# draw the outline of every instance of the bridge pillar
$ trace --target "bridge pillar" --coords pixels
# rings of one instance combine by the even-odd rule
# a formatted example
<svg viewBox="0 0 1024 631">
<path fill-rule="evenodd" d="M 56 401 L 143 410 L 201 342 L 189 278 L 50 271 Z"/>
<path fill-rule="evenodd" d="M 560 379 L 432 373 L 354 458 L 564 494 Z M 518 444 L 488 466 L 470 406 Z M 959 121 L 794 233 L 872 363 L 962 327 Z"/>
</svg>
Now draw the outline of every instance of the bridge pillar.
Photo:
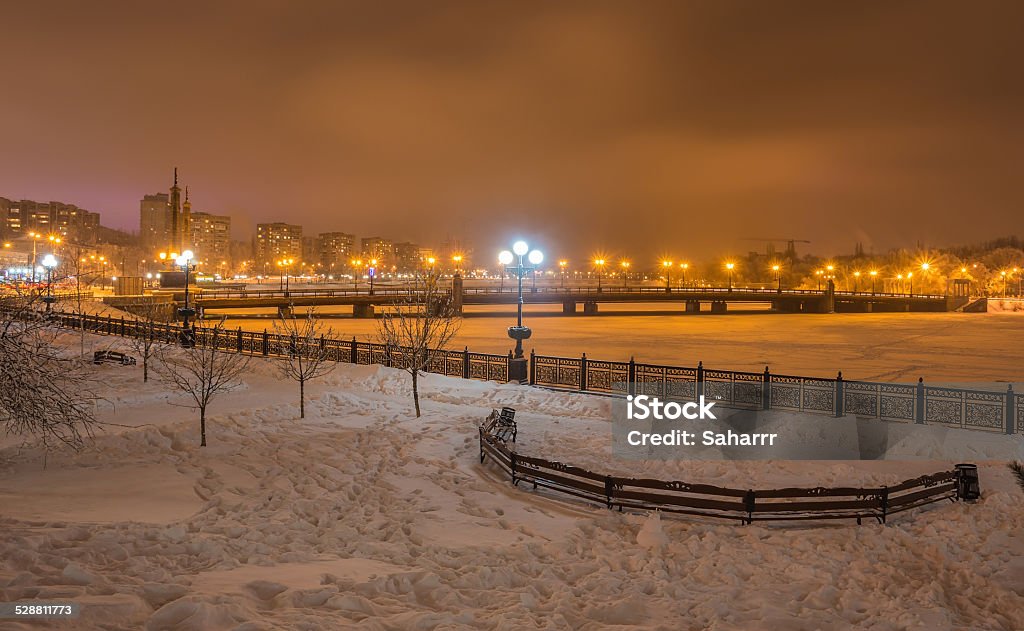
<svg viewBox="0 0 1024 631">
<path fill-rule="evenodd" d="M 727 303 L 724 301 L 713 301 L 711 304 L 711 313 L 716 314 L 723 314 L 727 312 Z"/>
<path fill-rule="evenodd" d="M 700 301 L 694 300 L 687 300 L 685 303 L 685 313 L 700 313 L 701 307 Z"/>
<path fill-rule="evenodd" d="M 562 304 L 562 310 L 563 314 L 574 315 L 576 312 L 576 301 L 572 300 L 564 300 Z"/>
<path fill-rule="evenodd" d="M 282 319 L 289 319 L 294 317 L 294 307 L 290 305 L 283 305 L 278 307 L 278 317 Z"/>
<path fill-rule="evenodd" d="M 874 304 L 870 302 L 866 301 L 862 303 L 863 307 L 862 311 L 866 313 L 872 313 L 874 310 Z"/>
<path fill-rule="evenodd" d="M 835 310 L 835 285 L 833 280 L 829 279 L 822 306 L 822 313 L 833 313 Z"/>
<path fill-rule="evenodd" d="M 370 304 L 355 304 L 353 307 L 353 318 L 375 318 L 374 305 Z"/>
<path fill-rule="evenodd" d="M 583 311 L 585 315 L 596 315 L 598 312 L 598 306 L 597 302 L 593 301 L 585 301 L 584 304 L 584 311 Z"/>
</svg>

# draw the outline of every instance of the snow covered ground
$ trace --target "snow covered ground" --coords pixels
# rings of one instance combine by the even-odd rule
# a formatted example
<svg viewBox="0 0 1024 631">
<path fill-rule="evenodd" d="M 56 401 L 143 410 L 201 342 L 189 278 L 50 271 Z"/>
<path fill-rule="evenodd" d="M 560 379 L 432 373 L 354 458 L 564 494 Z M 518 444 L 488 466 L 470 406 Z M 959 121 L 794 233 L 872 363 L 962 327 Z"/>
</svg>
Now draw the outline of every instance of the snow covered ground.
<svg viewBox="0 0 1024 631">
<path fill-rule="evenodd" d="M 50 453 L 45 469 L 38 453 L 6 438 L 0 458 L 0 600 L 67 599 L 83 604 L 83 616 L 65 624 L 0 621 L 0 628 L 159 629 L 429 629 L 601 629 L 609 627 L 664 629 L 1024 629 L 1024 496 L 1003 462 L 981 464 L 983 499 L 975 504 L 944 504 L 906 514 L 885 525 L 752 526 L 618 513 L 515 489 L 478 460 L 476 424 L 493 406 L 517 407 L 522 450 L 606 470 L 636 467 L 646 473 L 669 472 L 687 480 L 755 487 L 883 482 L 947 468 L 952 463 L 623 463 L 610 459 L 607 398 L 432 376 L 424 380 L 424 417 L 414 418 L 407 374 L 385 368 L 344 365 L 310 389 L 306 420 L 298 420 L 297 387 L 279 380 L 270 360 L 254 360 L 243 388 L 213 402 L 208 428 L 210 447 L 199 449 L 197 417 L 159 382 L 141 384 L 141 367 L 98 367 L 109 402 L 100 413 L 110 423 L 86 451 Z M 90 338 L 97 347 L 119 342 L 112 338 Z"/>
</svg>

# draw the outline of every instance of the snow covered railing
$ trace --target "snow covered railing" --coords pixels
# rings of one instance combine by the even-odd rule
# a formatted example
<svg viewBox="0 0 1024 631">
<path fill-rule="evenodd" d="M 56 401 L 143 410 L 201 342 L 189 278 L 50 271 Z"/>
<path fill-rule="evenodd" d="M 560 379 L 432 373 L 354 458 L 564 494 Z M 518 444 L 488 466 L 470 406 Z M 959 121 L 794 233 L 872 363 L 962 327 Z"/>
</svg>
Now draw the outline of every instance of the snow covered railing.
<svg viewBox="0 0 1024 631">
<path fill-rule="evenodd" d="M 524 483 L 586 500 L 613 509 L 652 510 L 705 517 L 729 519 L 748 524 L 758 521 L 854 519 L 860 524 L 863 519 L 874 519 L 883 524 L 890 515 L 944 500 L 959 500 L 958 470 L 945 471 L 908 480 L 894 486 L 871 488 L 840 487 L 836 488 L 790 488 L 761 490 L 724 488 L 711 485 L 605 475 L 571 465 L 517 453 L 505 440 L 493 433 L 494 422 L 486 422 L 479 427 L 481 464 L 489 458 L 500 470 L 509 475 L 514 486 Z"/>
<path fill-rule="evenodd" d="M 920 424 L 932 424 L 1008 434 L 1024 432 L 1024 394 L 1017 394 L 1010 383 L 1004 391 L 937 387 L 926 384 L 920 377 L 916 384 L 903 384 L 846 380 L 840 372 L 833 378 L 773 374 L 767 366 L 760 372 L 707 369 L 701 361 L 694 367 L 674 366 L 617 361 L 593 360 L 584 354 L 577 358 L 540 355 L 530 352 L 529 384 L 550 388 L 624 396 L 646 394 L 663 398 L 677 397 L 695 400 L 703 396 L 723 407 L 756 410 L 782 410 L 837 417 L 848 415 L 864 418 Z"/>
</svg>

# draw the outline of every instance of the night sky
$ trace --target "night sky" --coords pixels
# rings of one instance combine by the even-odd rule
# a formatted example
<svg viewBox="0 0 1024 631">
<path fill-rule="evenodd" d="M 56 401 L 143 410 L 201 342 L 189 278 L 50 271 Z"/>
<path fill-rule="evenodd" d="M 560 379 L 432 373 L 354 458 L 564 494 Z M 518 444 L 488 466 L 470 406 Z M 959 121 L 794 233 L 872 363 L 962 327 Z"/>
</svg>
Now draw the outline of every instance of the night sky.
<svg viewBox="0 0 1024 631">
<path fill-rule="evenodd" d="M 308 233 L 339 230 L 436 245 L 448 234 L 474 243 L 478 258 L 524 235 L 554 256 L 628 252 L 639 263 L 665 253 L 706 257 L 762 248 L 739 237 L 804 238 L 820 254 L 851 252 L 856 240 L 879 252 L 896 245 L 946 245 L 1024 232 L 1020 220 L 1024 195 L 1024 2 L 623 2 L 6 2 L 0 12 L 1 137 L 0 196 L 71 202 L 102 213 L 104 224 L 138 230 L 138 198 L 168 188 L 174 165 L 193 192 L 194 209 L 235 215 L 237 237 L 247 237 L 256 221 L 302 222 Z"/>
</svg>

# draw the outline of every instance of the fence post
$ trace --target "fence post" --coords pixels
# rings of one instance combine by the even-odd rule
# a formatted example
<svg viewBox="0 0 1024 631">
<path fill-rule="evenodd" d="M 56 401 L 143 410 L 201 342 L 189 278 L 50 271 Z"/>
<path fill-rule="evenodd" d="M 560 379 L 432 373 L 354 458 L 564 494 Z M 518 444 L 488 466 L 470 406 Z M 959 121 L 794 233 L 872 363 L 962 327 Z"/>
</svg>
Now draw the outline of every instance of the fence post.
<svg viewBox="0 0 1024 631">
<path fill-rule="evenodd" d="M 1005 430 L 1006 434 L 1011 434 L 1015 433 L 1016 417 L 1015 395 L 1012 383 L 1008 385 L 1006 396 L 1005 423 L 1006 425 Z"/>
<path fill-rule="evenodd" d="M 530 356 L 529 360 L 528 377 L 529 385 L 536 385 L 536 376 L 535 349 L 531 348 Z"/>
<path fill-rule="evenodd" d="M 923 424 L 925 416 L 924 412 L 925 402 L 925 391 L 923 381 L 923 377 L 920 377 L 916 389 L 916 400 L 915 423 L 918 424 Z"/>
<path fill-rule="evenodd" d="M 628 363 L 627 376 L 627 393 L 630 395 L 636 395 L 636 366 L 635 359 L 632 355 Z"/>
<path fill-rule="evenodd" d="M 771 381 L 769 368 L 766 364 L 762 377 L 762 410 L 769 410 L 771 407 L 770 395 Z"/>
<path fill-rule="evenodd" d="M 125 320 L 123 316 L 121 316 L 120 319 L 120 336 L 124 337 L 125 335 Z"/>
<path fill-rule="evenodd" d="M 107 335 L 111 335 L 113 331 L 113 323 L 112 316 L 108 315 L 107 317 L 106 328 L 106 333 Z"/>
<path fill-rule="evenodd" d="M 588 361 L 585 353 L 583 353 L 581 358 L 580 367 L 580 377 L 579 382 L 581 391 L 587 391 L 587 365 Z"/>
<path fill-rule="evenodd" d="M 350 363 L 357 364 L 358 357 L 357 348 L 358 343 L 354 335 L 351 342 L 350 357 Z"/>
<path fill-rule="evenodd" d="M 880 497 L 880 502 L 882 513 L 881 519 L 882 525 L 886 523 L 887 516 L 888 500 L 888 487 L 885 487 Z"/>
<path fill-rule="evenodd" d="M 704 394 L 704 370 L 703 366 L 702 361 L 699 360 L 696 373 L 696 398 L 699 400 Z"/>
<path fill-rule="evenodd" d="M 517 486 L 517 455 L 515 451 L 510 451 L 510 468 L 512 479 L 513 486 Z"/>
<path fill-rule="evenodd" d="M 844 414 L 844 383 L 841 370 L 839 371 L 835 382 L 836 385 L 835 390 L 835 417 L 840 419 Z"/>
<path fill-rule="evenodd" d="M 464 349 L 462 355 L 462 379 L 470 379 L 470 362 L 469 355 L 468 346 L 464 346 Z"/>
<path fill-rule="evenodd" d="M 262 337 L 262 356 L 268 356 L 269 352 L 269 341 L 268 334 L 266 329 L 264 329 Z"/>
<path fill-rule="evenodd" d="M 614 489 L 613 479 L 610 475 L 606 475 L 604 481 L 606 500 L 606 505 L 608 509 L 612 508 L 613 487 Z"/>
<path fill-rule="evenodd" d="M 752 490 L 748 490 L 744 497 L 744 507 L 747 513 L 746 524 L 752 524 L 752 515 L 755 509 L 755 492 Z"/>
<path fill-rule="evenodd" d="M 242 354 L 243 348 L 243 337 L 242 328 L 239 326 L 237 330 L 237 352 Z"/>
</svg>

